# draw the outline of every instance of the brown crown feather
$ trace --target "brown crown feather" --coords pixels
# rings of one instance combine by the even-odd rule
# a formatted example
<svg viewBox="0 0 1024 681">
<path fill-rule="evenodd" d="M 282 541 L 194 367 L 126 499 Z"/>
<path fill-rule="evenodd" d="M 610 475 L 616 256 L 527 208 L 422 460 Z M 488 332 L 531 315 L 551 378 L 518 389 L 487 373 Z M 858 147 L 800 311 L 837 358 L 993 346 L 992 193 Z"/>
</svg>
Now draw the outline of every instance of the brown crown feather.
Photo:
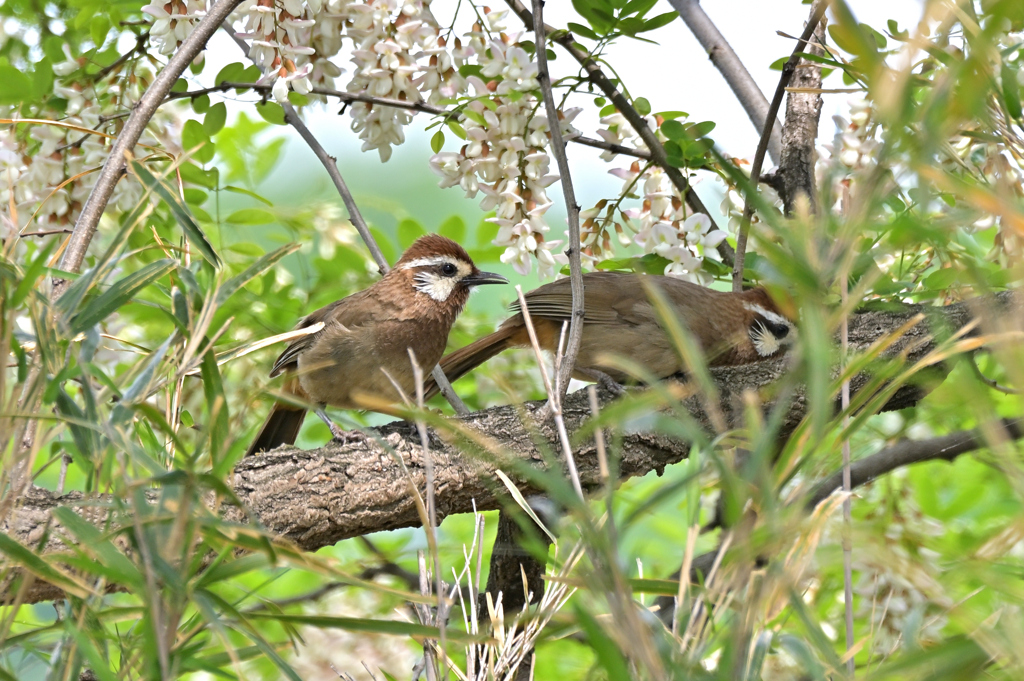
<svg viewBox="0 0 1024 681">
<path fill-rule="evenodd" d="M 464 248 L 454 241 L 438 234 L 427 234 L 416 240 L 403 254 L 395 265 L 396 269 L 409 262 L 422 258 L 438 256 L 450 256 L 464 261 L 472 265 L 473 261 Z"/>
</svg>

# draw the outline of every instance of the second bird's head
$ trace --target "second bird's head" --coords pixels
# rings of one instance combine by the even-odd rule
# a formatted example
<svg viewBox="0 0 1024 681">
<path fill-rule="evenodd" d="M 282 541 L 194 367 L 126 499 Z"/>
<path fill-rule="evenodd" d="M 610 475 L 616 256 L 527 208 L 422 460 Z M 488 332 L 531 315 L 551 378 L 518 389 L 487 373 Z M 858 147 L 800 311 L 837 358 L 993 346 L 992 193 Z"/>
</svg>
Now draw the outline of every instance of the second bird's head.
<svg viewBox="0 0 1024 681">
<path fill-rule="evenodd" d="M 415 292 L 416 302 L 440 307 L 458 314 L 464 306 L 473 287 L 480 285 L 509 283 L 506 278 L 498 274 L 479 270 L 465 250 L 456 242 L 438 234 L 430 234 L 417 239 L 403 254 L 396 264 L 391 274 L 407 281 Z"/>
</svg>

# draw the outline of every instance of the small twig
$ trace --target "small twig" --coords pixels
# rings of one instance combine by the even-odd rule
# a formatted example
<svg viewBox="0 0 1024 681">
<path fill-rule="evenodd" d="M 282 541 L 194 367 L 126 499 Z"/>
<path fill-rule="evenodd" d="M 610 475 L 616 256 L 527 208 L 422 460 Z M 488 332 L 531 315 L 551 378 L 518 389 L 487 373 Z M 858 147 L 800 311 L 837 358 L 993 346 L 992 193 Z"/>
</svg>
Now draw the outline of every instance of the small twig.
<svg viewBox="0 0 1024 681">
<path fill-rule="evenodd" d="M 843 501 L 843 527 L 842 540 L 844 587 L 845 640 L 847 656 L 847 670 L 852 679 L 855 671 L 855 661 L 852 652 L 854 645 L 853 617 L 852 564 L 852 522 L 851 450 L 850 439 L 847 435 L 842 444 L 843 490 L 845 494 Z M 849 329 L 848 316 L 844 313 L 840 329 L 841 355 L 841 372 L 848 360 L 849 344 Z M 850 381 L 848 377 L 841 385 L 841 407 L 844 413 L 843 422 L 844 431 L 849 425 L 850 389 Z M 845 270 L 841 279 L 841 305 L 844 310 L 848 309 L 849 291 L 849 283 Z M 847 205 L 847 197 L 844 196 L 844 209 Z"/>
<path fill-rule="evenodd" d="M 711 62 L 719 71 L 743 108 L 757 131 L 764 131 L 770 104 L 731 46 L 702 8 L 699 0 L 668 0 L 707 53 Z M 773 124 L 768 150 L 770 157 L 777 166 L 781 161 L 782 149 L 782 140 L 777 128 Z"/>
<path fill-rule="evenodd" d="M 107 75 L 129 60 L 135 53 L 140 52 L 148 41 L 150 33 L 148 30 L 136 36 L 136 45 L 126 53 L 122 55 L 114 62 L 98 71 L 92 78 L 96 81 L 102 80 Z"/>
<path fill-rule="evenodd" d="M 976 376 L 982 383 L 999 392 L 1010 395 L 1017 395 L 1022 394 L 1020 390 L 1003 386 L 996 381 L 985 376 L 978 365 L 974 354 L 968 355 L 968 361 Z"/>
<path fill-rule="evenodd" d="M 62 229 L 46 230 L 31 232 L 24 232 L 19 234 L 20 237 L 39 237 L 57 234 L 69 234 L 73 233 L 73 230 L 64 228 Z"/>
<path fill-rule="evenodd" d="M 422 457 L 426 481 L 426 505 L 429 524 L 426 530 L 430 534 L 429 540 L 435 580 L 436 595 L 438 600 L 435 622 L 439 629 L 438 645 L 441 656 L 441 666 L 444 670 L 444 679 L 448 677 L 448 666 L 446 662 L 446 626 L 447 616 L 442 578 L 442 573 L 436 533 L 437 527 L 434 469 L 429 447 L 429 439 L 426 424 L 422 417 L 418 416 L 415 421 L 417 431 L 421 441 Z M 424 400 L 423 371 L 416 358 L 415 351 L 411 347 L 407 349 L 414 376 L 417 408 L 422 412 L 424 408 Z"/>
<path fill-rule="evenodd" d="M 539 365 L 548 400 L 547 404 L 550 408 L 552 417 L 555 423 L 573 486 L 582 501 L 585 500 L 563 417 L 560 398 L 558 392 L 554 389 L 546 368 L 543 355 L 521 286 L 516 284 L 516 290 L 520 303 L 521 310 L 534 353 Z"/>
<path fill-rule="evenodd" d="M 751 167 L 751 187 L 748 194 L 755 193 L 772 131 L 787 87 L 795 72 L 801 53 L 813 34 L 828 5 L 827 0 L 816 0 L 806 27 L 791 55 L 784 66 L 778 85 L 767 114 L 764 126 Z M 737 243 L 733 265 L 733 291 L 737 292 L 742 291 L 746 248 L 753 211 L 752 197 L 748 195 L 745 201 L 744 215 L 737 238 Z"/>
<path fill-rule="evenodd" d="M 576 201 L 557 110 L 552 91 L 547 59 L 545 27 L 543 20 L 543 0 L 533 0 L 535 44 L 538 67 L 538 77 L 545 105 L 551 139 L 551 150 L 556 159 L 567 213 L 568 227 L 568 250 L 572 303 L 568 342 L 562 363 L 558 368 L 558 396 L 560 402 L 569 385 L 581 344 L 584 319 L 584 288 L 582 279 L 581 248 L 579 217 L 579 208 Z"/>
<path fill-rule="evenodd" d="M 669 165 L 664 147 L 645 119 L 604 73 L 598 64 L 589 54 L 578 47 L 569 32 L 563 31 L 555 41 L 565 49 L 583 68 L 589 80 L 601 90 L 627 120 L 648 147 L 653 161 L 662 168 L 673 184 L 693 211 L 708 216 L 715 225 L 714 217 L 696 194 L 679 169 Z M 505 0 L 508 5 L 524 24 L 528 30 L 535 31 L 533 14 L 518 0 Z M 718 251 L 724 262 L 730 265 L 733 261 L 733 249 L 724 239 L 718 247 Z M 550 33 L 556 29 L 546 26 L 542 29 Z"/>
</svg>

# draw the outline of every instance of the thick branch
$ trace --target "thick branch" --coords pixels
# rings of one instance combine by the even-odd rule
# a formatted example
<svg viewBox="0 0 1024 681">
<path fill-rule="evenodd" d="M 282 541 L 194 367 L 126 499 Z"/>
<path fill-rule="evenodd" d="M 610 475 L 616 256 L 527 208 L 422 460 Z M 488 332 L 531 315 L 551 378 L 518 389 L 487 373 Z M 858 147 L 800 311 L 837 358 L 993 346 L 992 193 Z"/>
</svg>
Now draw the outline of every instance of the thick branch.
<svg viewBox="0 0 1024 681">
<path fill-rule="evenodd" d="M 359 441 L 343 446 L 331 443 L 320 449 L 304 451 L 289 446 L 241 460 L 231 480 L 235 493 L 268 532 L 309 552 L 366 533 L 420 525 L 419 516 L 402 466 L 374 441 Z M 430 431 L 430 450 L 434 458 L 438 517 L 478 510 L 497 509 L 507 493 L 496 478 L 497 462 L 470 457 L 464 444 Z M 75 540 L 55 520 L 51 511 L 62 504 L 75 508 L 101 527 L 107 522 L 105 499 L 84 499 L 79 492 L 61 496 L 41 488 L 31 488 L 0 529 L 22 544 L 46 553 L 59 553 Z M 480 411 L 452 421 L 501 445 L 511 458 L 501 467 L 516 481 L 525 496 L 543 492 L 515 474 L 512 463 L 545 466 L 530 430 L 521 423 L 519 407 L 507 406 Z M 713 373 L 721 399 L 720 409 L 729 423 L 742 421 L 744 392 L 757 391 L 778 380 L 786 371 L 789 359 L 783 358 L 736 367 L 716 369 Z M 621 471 L 622 479 L 660 470 L 687 457 L 690 444 L 647 432 L 633 431 L 622 434 Z M 873 312 L 855 315 L 850 319 L 850 345 L 861 350 L 908 322 L 922 308 L 910 307 L 901 312 Z M 379 428 L 385 444 L 399 455 L 417 487 L 424 488 L 425 476 L 419 439 L 414 423 L 396 422 Z M 921 322 L 909 330 L 886 354 L 892 356 L 907 352 L 907 361 L 914 362 L 935 347 L 927 323 Z M 584 489 L 598 489 L 604 484 L 592 439 L 575 444 L 575 459 Z M 577 432 L 591 413 L 585 390 L 568 395 L 562 408 L 569 432 Z M 931 310 L 946 329 L 960 329 L 973 317 L 965 303 Z M 806 415 L 807 398 L 797 389 L 779 431 L 784 438 Z M 918 403 L 925 389 L 907 385 L 894 395 L 884 409 L 899 409 Z M 682 405 L 703 428 L 713 430 L 701 396 L 692 396 Z M 59 597 L 58 589 L 38 581 L 26 591 L 26 603 Z M 1020 315 L 1020 298 L 1007 293 L 997 295 L 999 303 L 1018 307 L 1004 313 Z M 541 425 L 540 434 L 549 444 L 549 451 L 557 450 L 557 436 L 549 426 Z M 246 516 L 238 509 L 227 509 L 227 520 L 247 523 Z M 110 518 L 113 526 L 131 527 L 130 517 Z M 868 376 L 857 376 L 852 382 L 854 392 L 866 383 Z M 539 402 L 524 405 L 530 413 L 541 407 Z M 0 592 L 9 598 L 9 582 L 0 586 Z M 614 398 L 609 393 L 601 393 L 603 405 Z"/>
<path fill-rule="evenodd" d="M 698 0 L 668 0 L 707 53 L 712 64 L 718 69 L 745 111 L 758 133 L 764 131 L 769 109 L 769 103 L 729 43 L 704 11 Z M 783 142 L 776 123 L 771 128 L 768 152 L 775 165 L 781 163 Z"/>
<path fill-rule="evenodd" d="M 820 22 L 828 5 L 827 0 L 817 0 L 813 7 L 806 27 L 791 55 L 784 66 L 783 71 L 769 110 L 765 125 L 751 166 L 751 188 L 747 191 L 756 192 L 770 135 L 788 85 L 800 60 L 800 54 L 804 49 Z M 747 196 L 744 216 L 737 239 L 737 244 L 733 269 L 733 291 L 742 291 L 745 254 L 753 206 L 752 198 Z"/>
</svg>

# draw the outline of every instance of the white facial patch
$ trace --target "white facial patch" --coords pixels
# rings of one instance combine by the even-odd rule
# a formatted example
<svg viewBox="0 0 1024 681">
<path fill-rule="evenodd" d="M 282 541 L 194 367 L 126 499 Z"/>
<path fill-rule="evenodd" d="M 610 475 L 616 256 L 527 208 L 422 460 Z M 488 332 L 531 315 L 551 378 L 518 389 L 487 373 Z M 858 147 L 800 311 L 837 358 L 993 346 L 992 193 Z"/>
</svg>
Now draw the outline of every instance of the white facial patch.
<svg viewBox="0 0 1024 681">
<path fill-rule="evenodd" d="M 440 255 L 442 256 L 431 256 L 414 260 L 402 266 L 402 269 L 411 269 L 421 267 L 441 265 L 445 263 L 450 263 L 458 265 L 459 261 L 448 256 Z"/>
<path fill-rule="evenodd" d="M 755 320 L 749 330 L 749 336 L 757 353 L 761 356 L 766 357 L 775 354 L 785 345 L 791 344 L 795 339 L 795 329 L 792 323 L 786 318 L 759 305 L 745 302 L 744 308 L 765 320 Z M 781 338 L 768 326 L 782 326 L 787 331 Z M 764 321 L 768 322 L 767 326 Z"/>
<path fill-rule="evenodd" d="M 784 325 L 788 327 L 792 327 L 792 323 L 787 319 L 778 314 L 768 310 L 759 305 L 751 303 L 744 302 L 743 305 L 745 309 L 759 315 L 772 322 L 777 324 Z"/>
<path fill-rule="evenodd" d="M 472 265 L 460 259 L 447 256 L 433 256 L 418 259 L 404 265 L 402 269 L 423 268 L 430 268 L 414 274 L 414 285 L 417 290 L 426 294 L 435 301 L 442 302 L 446 301 L 463 279 L 472 272 Z M 454 273 L 450 275 L 445 274 L 440 270 L 446 265 L 451 265 L 456 268 Z"/>
</svg>

